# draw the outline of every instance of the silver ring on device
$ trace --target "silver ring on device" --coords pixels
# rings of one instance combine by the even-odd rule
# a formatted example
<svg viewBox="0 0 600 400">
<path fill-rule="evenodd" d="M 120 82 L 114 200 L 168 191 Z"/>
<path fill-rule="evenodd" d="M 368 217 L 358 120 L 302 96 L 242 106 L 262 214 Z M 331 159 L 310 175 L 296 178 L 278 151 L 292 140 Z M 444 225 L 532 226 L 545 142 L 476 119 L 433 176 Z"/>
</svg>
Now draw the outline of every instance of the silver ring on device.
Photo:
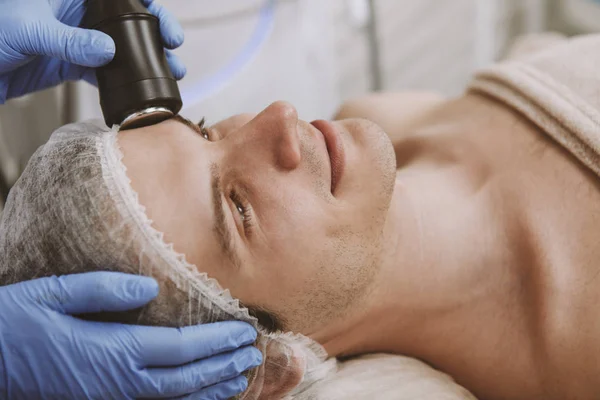
<svg viewBox="0 0 600 400">
<path fill-rule="evenodd" d="M 133 129 L 156 124 L 171 118 L 175 115 L 173 112 L 167 108 L 163 107 L 150 107 L 134 113 L 125 118 L 119 127 L 119 130 Z"/>
</svg>

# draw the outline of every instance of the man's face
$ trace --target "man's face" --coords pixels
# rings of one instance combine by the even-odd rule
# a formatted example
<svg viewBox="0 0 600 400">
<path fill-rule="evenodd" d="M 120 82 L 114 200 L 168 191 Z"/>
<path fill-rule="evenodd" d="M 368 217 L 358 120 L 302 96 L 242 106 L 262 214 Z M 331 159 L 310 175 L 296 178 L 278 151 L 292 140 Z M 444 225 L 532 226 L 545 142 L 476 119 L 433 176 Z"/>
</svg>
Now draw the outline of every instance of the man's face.
<svg viewBox="0 0 600 400">
<path fill-rule="evenodd" d="M 342 316 L 367 293 L 378 271 L 382 245 L 382 231 L 391 198 L 395 176 L 395 159 L 390 141 L 378 126 L 363 120 L 349 120 L 333 123 L 317 122 L 314 126 L 298 119 L 296 110 L 288 103 L 276 102 L 256 116 L 241 115 L 230 118 L 202 131 L 180 119 L 174 119 L 151 127 L 121 132 L 119 137 L 129 177 L 156 229 L 165 233 L 165 239 L 201 271 L 216 279 L 245 305 L 270 312 L 281 319 L 279 328 L 309 334 Z"/>
</svg>

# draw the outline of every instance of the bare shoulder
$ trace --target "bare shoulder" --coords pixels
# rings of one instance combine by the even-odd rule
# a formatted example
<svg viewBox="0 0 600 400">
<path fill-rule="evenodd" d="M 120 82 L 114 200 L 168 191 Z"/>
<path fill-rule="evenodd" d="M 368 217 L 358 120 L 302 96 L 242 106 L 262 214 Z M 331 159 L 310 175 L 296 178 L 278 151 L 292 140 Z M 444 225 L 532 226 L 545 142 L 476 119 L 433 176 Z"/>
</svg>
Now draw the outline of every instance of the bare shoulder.
<svg viewBox="0 0 600 400">
<path fill-rule="evenodd" d="M 439 93 L 424 91 L 408 91 L 404 92 L 372 93 L 347 101 L 341 106 L 334 119 L 363 118 L 368 119 L 378 124 L 389 134 L 393 141 L 402 137 L 410 126 L 423 118 L 427 114 L 446 102 L 446 98 Z"/>
</svg>

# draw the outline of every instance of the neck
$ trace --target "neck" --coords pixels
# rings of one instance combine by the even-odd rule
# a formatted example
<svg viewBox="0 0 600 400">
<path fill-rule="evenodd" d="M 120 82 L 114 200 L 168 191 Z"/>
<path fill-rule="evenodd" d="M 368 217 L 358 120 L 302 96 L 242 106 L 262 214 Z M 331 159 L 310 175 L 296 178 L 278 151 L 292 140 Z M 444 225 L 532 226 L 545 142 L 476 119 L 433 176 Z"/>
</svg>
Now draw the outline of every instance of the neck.
<svg viewBox="0 0 600 400">
<path fill-rule="evenodd" d="M 346 356 L 364 353 L 385 352 L 417 357 L 446 369 L 446 358 L 460 351 L 471 352 L 475 349 L 473 339 L 481 336 L 481 324 L 495 325 L 495 313 L 519 309 L 509 299 L 520 283 L 522 272 L 515 253 L 514 230 L 518 230 L 518 210 L 506 206 L 514 203 L 498 197 L 494 187 L 495 167 L 468 137 L 466 125 L 441 122 L 429 124 L 423 137 L 406 139 L 422 154 L 411 154 L 410 163 L 398 171 L 395 190 L 384 231 L 386 248 L 379 278 L 361 310 L 326 332 L 319 332 L 314 336 L 332 356 Z"/>
</svg>

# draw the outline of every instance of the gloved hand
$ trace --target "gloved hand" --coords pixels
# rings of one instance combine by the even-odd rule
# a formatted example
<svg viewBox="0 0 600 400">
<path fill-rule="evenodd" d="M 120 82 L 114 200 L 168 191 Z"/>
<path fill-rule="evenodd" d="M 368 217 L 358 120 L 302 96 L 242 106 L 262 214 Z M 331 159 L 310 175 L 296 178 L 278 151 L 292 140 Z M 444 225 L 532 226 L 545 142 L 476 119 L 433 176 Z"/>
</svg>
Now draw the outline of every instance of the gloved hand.
<svg viewBox="0 0 600 400">
<path fill-rule="evenodd" d="M 228 399 L 247 389 L 246 377 L 239 375 L 244 371 L 261 363 L 261 353 L 249 344 L 256 340 L 256 332 L 250 325 L 240 322 L 217 323 L 177 329 L 84 321 L 69 315 L 105 311 L 121 311 L 141 307 L 158 294 L 158 284 L 152 278 L 107 272 L 96 272 L 69 276 L 46 278 L 0 287 L 0 399 L 105 399 L 168 398 L 195 393 L 187 398 L 210 399 Z"/>
<path fill-rule="evenodd" d="M 11 98 L 54 86 L 64 81 L 84 79 L 92 84 L 96 84 L 96 79 L 92 69 L 105 65 L 113 59 L 115 52 L 115 44 L 111 37 L 98 31 L 79 28 L 85 12 L 85 0 L 0 0 L 0 104 Z M 169 49 L 177 48 L 183 43 L 184 37 L 183 29 L 172 15 L 153 0 L 141 0 L 151 13 L 160 19 L 160 27 L 165 47 Z M 185 67 L 175 55 L 167 50 L 167 58 L 175 78 L 182 79 L 186 72 Z"/>
</svg>

